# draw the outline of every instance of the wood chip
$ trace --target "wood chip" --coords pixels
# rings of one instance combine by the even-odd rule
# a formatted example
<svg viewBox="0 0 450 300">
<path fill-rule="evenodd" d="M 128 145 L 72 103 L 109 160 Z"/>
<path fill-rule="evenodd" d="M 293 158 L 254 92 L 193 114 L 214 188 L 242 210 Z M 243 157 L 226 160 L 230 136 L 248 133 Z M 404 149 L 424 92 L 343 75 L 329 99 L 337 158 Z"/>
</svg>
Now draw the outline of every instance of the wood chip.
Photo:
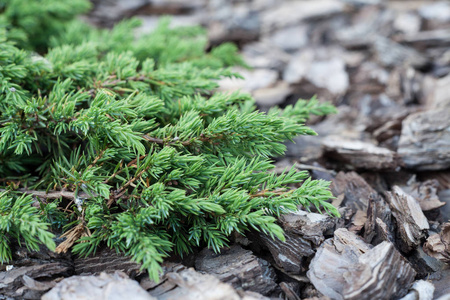
<svg viewBox="0 0 450 300">
<path fill-rule="evenodd" d="M 442 227 L 442 231 L 438 234 L 436 234 L 429 236 L 426 243 L 425 243 L 423 248 L 426 253 L 430 256 L 440 260 L 450 265 L 450 222 L 446 222 Z"/>
<path fill-rule="evenodd" d="M 417 170 L 442 170 L 450 167 L 450 121 L 448 109 L 434 110 L 412 114 L 403 121 L 402 130 L 399 142 L 398 153 L 406 167 Z"/>
<path fill-rule="evenodd" d="M 148 290 L 149 294 L 155 297 L 159 300 L 180 299 L 187 300 L 222 300 L 226 299 L 235 300 L 269 300 L 269 299 L 255 292 L 243 291 L 237 291 L 229 284 L 223 283 L 215 276 L 208 274 L 202 274 L 191 268 L 187 268 L 179 264 L 166 262 L 162 265 L 164 272 L 159 283 L 152 282 L 147 278 L 141 281 L 141 286 Z"/>
<path fill-rule="evenodd" d="M 196 258 L 195 265 L 196 270 L 210 274 L 215 276 L 222 281 L 230 284 L 235 288 L 241 288 L 245 290 L 252 291 L 265 295 L 274 290 L 277 286 L 275 282 L 276 276 L 274 271 L 268 262 L 253 255 L 251 251 L 246 250 L 237 245 L 235 245 L 228 249 L 224 249 L 218 254 L 209 249 L 202 250 Z"/>
<path fill-rule="evenodd" d="M 386 192 L 386 197 L 392 211 L 392 215 L 396 219 L 397 229 L 398 245 L 401 251 L 407 253 L 416 248 L 417 248 L 421 241 L 425 236 L 426 232 L 429 228 L 429 224 L 427 219 L 423 213 L 417 200 L 410 195 L 406 193 L 398 186 L 394 186 L 391 192 Z"/>
<path fill-rule="evenodd" d="M 323 144 L 325 155 L 342 163 L 358 169 L 382 170 L 385 169 L 395 169 L 397 166 L 397 160 L 395 152 L 385 148 L 378 147 L 370 143 L 356 140 L 348 140 L 335 136 L 331 136 L 324 139 Z"/>
<path fill-rule="evenodd" d="M 354 234 L 345 229 L 338 229 L 335 233 L 335 237 L 324 242 L 311 262 L 310 269 L 307 274 L 314 286 L 323 294 L 333 299 L 389 299 L 402 296 L 406 293 L 415 276 L 415 272 L 408 263 L 395 248 L 391 242 L 383 242 L 373 248 L 365 243 Z"/>
<path fill-rule="evenodd" d="M 90 299 L 97 299 L 120 300 L 124 299 L 143 300 L 157 300 L 148 294 L 136 281 L 129 279 L 126 274 L 120 272 L 116 272 L 113 274 L 102 273 L 97 276 L 74 276 L 65 279 L 60 282 L 51 290 L 42 297 L 42 300 L 58 300 L 63 299 L 67 300 Z"/>
</svg>

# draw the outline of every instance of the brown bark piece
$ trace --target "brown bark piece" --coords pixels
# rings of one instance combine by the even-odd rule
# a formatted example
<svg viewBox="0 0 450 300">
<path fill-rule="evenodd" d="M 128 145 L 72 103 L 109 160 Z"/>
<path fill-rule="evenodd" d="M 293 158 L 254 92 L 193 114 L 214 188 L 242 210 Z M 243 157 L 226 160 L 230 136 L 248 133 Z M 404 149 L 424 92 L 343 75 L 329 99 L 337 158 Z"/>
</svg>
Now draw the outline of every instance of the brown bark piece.
<svg viewBox="0 0 450 300">
<path fill-rule="evenodd" d="M 72 272 L 73 268 L 69 262 L 61 261 L 63 262 L 55 262 L 23 267 L 16 267 L 11 270 L 3 272 L 0 272 L 0 295 L 16 298 L 31 299 L 40 299 L 43 293 L 44 293 L 52 287 L 52 283 L 48 280 L 57 277 L 66 276 Z"/>
<path fill-rule="evenodd" d="M 426 232 L 429 228 L 428 220 L 423 213 L 417 200 L 410 195 L 406 193 L 398 186 L 394 186 L 391 192 L 386 192 L 386 197 L 392 211 L 392 214 L 396 220 L 397 226 L 398 245 L 401 251 L 407 253 L 416 248 L 424 237 Z"/>
<path fill-rule="evenodd" d="M 307 275 L 314 287 L 323 294 L 333 299 L 342 299 L 344 283 L 343 273 L 347 271 L 348 267 L 357 263 L 359 256 L 363 253 L 370 251 L 371 245 L 367 244 L 361 239 L 353 233 L 341 228 L 336 230 L 333 238 L 328 239 L 319 247 L 315 256 L 312 260 Z"/>
<path fill-rule="evenodd" d="M 371 244 L 376 245 L 384 241 L 388 241 L 389 239 L 386 230 L 390 233 L 391 221 L 392 213 L 388 205 L 381 196 L 373 194 L 369 195 L 369 205 L 367 211 L 367 218 L 366 222 L 364 226 L 364 238 L 366 242 Z M 380 226 L 381 221 L 384 225 Z M 377 223 L 377 219 L 379 220 Z"/>
<path fill-rule="evenodd" d="M 91 256 L 84 258 L 75 258 L 74 261 L 75 269 L 75 273 L 79 275 L 96 274 L 103 272 L 109 273 L 110 272 L 121 271 L 129 276 L 133 276 L 137 275 L 141 273 L 140 269 L 141 265 L 137 263 L 131 261 L 129 257 L 119 254 L 114 250 L 108 248 L 104 248 L 97 252 L 95 256 Z"/>
<path fill-rule="evenodd" d="M 403 187 L 404 190 L 416 199 L 417 199 L 421 207 L 422 211 L 428 211 L 436 209 L 442 207 L 447 203 L 439 201 L 438 192 L 439 184 L 438 180 L 428 180 L 426 181 L 413 183 L 411 186 Z"/>
<path fill-rule="evenodd" d="M 415 276 L 415 272 L 408 263 L 395 248 L 391 242 L 383 242 L 373 248 L 354 234 L 345 229 L 338 229 L 335 233 L 335 237 L 324 242 L 311 262 L 310 269 L 307 274 L 314 286 L 323 294 L 333 299 L 390 299 L 404 295 L 407 291 Z"/>
<path fill-rule="evenodd" d="M 335 221 L 330 217 L 315 213 L 309 213 L 301 210 L 295 213 L 292 213 L 281 216 L 279 220 L 285 232 L 286 241 L 283 242 L 277 239 L 273 239 L 265 234 L 259 233 L 258 240 L 268 248 L 278 267 L 290 274 L 299 274 L 306 271 L 303 267 L 305 261 L 315 253 L 315 249 L 324 241 L 324 233 L 333 229 L 335 225 Z"/>
<path fill-rule="evenodd" d="M 121 300 L 125 299 L 142 300 L 157 300 L 148 294 L 136 281 L 129 279 L 127 275 L 121 272 L 117 272 L 113 274 L 102 273 L 97 276 L 75 276 L 65 279 L 59 283 L 50 291 L 43 296 L 41 300 L 58 300 L 62 299 L 69 300 L 90 299 L 109 300 Z"/>
<path fill-rule="evenodd" d="M 339 197 L 341 195 L 345 196 L 341 205 L 349 207 L 355 212 L 358 210 L 367 211 L 369 200 L 370 195 L 378 195 L 377 193 L 361 176 L 354 172 L 350 172 L 346 173 L 340 171 L 332 181 L 330 188 L 332 192 L 335 197 Z"/>
<path fill-rule="evenodd" d="M 427 241 L 424 245 L 424 250 L 428 255 L 446 263 L 450 265 L 450 222 L 446 222 L 442 227 L 442 231 L 438 234 L 435 234 L 428 237 Z"/>
<path fill-rule="evenodd" d="M 147 278 L 141 281 L 141 286 L 149 292 L 148 293 L 159 300 L 179 299 L 188 300 L 222 300 L 226 299 L 235 300 L 267 300 L 269 299 L 257 293 L 251 292 L 235 291 L 231 285 L 221 282 L 217 277 L 207 274 L 202 274 L 189 267 L 189 269 L 182 265 L 173 263 L 163 263 L 164 275 L 161 276 L 159 283 L 155 283 Z"/>
<path fill-rule="evenodd" d="M 406 167 L 417 170 L 442 170 L 450 167 L 450 118 L 448 118 L 449 112 L 448 108 L 439 109 L 416 113 L 409 116 L 403 121 L 402 130 L 399 142 L 398 153 Z"/>
<path fill-rule="evenodd" d="M 253 255 L 251 251 L 246 250 L 235 244 L 231 248 L 222 250 L 218 255 L 209 249 L 205 249 L 200 252 L 195 262 L 195 268 L 199 271 L 207 273 L 215 276 L 223 282 L 231 284 L 235 288 L 241 288 L 245 290 L 257 292 L 266 295 L 276 288 L 275 280 L 276 276 L 274 271 L 268 262 Z"/>
<path fill-rule="evenodd" d="M 378 147 L 371 143 L 355 140 L 351 140 L 343 139 L 337 136 L 331 136 L 324 139 L 323 144 L 325 155 L 345 164 L 348 164 L 357 169 L 384 170 L 389 169 L 394 170 L 397 166 L 397 160 L 396 153 L 386 148 Z"/>
<path fill-rule="evenodd" d="M 365 299 L 390 299 L 402 296 L 407 292 L 416 275 L 414 270 L 395 248 L 393 244 L 388 242 L 383 242 L 359 257 L 358 264 L 352 266 L 352 270 L 344 274 L 346 280 L 343 294 L 344 298 L 350 300 Z"/>
</svg>

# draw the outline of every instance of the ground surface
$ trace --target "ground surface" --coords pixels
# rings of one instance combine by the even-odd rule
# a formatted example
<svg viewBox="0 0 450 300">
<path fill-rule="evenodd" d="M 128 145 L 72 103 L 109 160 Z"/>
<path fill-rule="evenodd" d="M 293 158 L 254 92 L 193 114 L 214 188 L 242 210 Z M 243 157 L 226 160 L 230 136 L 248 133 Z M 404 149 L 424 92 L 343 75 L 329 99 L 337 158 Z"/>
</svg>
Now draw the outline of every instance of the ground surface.
<svg viewBox="0 0 450 300">
<path fill-rule="evenodd" d="M 313 212 L 301 211 L 281 217 L 280 222 L 286 233 L 286 244 L 252 232 L 246 237 L 236 236 L 232 247 L 219 255 L 205 248 L 183 260 L 174 258 L 164 264 L 165 273 L 157 285 L 126 258 L 106 250 L 89 259 L 79 259 L 68 255 L 57 255 L 44 250 L 32 253 L 17 247 L 14 262 L 0 273 L 0 293 L 6 298 L 29 299 L 53 299 L 265 299 L 411 299 L 449 299 L 450 222 L 450 2 L 428 1 L 336 0 L 304 1 L 256 0 L 252 1 L 200 0 L 191 1 L 171 0 L 98 1 L 86 20 L 100 26 L 110 26 L 122 18 L 134 15 L 142 18 L 144 26 L 135 34 L 142 34 L 153 29 L 160 15 L 172 13 L 174 25 L 202 24 L 208 29 L 211 46 L 226 41 L 237 42 L 251 70 L 240 69 L 246 80 L 225 80 L 220 83 L 222 90 L 244 89 L 254 96 L 262 111 L 274 105 L 286 106 L 301 98 L 307 99 L 316 94 L 320 100 L 333 102 L 339 109 L 336 115 L 311 120 L 310 125 L 319 133 L 319 137 L 301 137 L 288 146 L 287 156 L 279 159 L 275 173 L 291 167 L 310 171 L 312 177 L 332 180 L 333 204 L 339 207 L 342 218 L 332 218 Z"/>
</svg>

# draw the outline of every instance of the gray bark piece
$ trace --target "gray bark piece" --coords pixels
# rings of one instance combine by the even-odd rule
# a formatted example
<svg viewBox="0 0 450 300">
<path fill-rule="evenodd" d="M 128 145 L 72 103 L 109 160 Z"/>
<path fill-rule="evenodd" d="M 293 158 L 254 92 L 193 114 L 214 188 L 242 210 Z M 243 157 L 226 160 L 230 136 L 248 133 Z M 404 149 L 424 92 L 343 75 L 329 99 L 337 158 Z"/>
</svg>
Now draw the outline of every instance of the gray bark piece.
<svg viewBox="0 0 450 300">
<path fill-rule="evenodd" d="M 442 230 L 439 234 L 435 234 L 428 237 L 427 241 L 424 245 L 423 249 L 428 255 L 441 261 L 445 263 L 450 264 L 450 222 L 442 224 Z"/>
<path fill-rule="evenodd" d="M 349 273 L 344 274 L 346 281 L 344 289 L 344 299 L 352 300 L 367 299 L 389 299 L 396 298 L 405 294 L 413 281 L 416 273 L 408 263 L 395 248 L 393 244 L 388 242 L 383 242 L 369 251 L 363 254 L 359 257 L 359 261 L 357 265 L 353 266 L 353 270 L 349 270 Z"/>
<path fill-rule="evenodd" d="M 311 262 L 307 275 L 316 289 L 326 296 L 339 300 L 343 299 L 344 277 L 344 273 L 348 271 L 348 267 L 357 263 L 360 255 L 371 250 L 371 245 L 364 243 L 359 237 L 345 229 L 337 229 L 334 237 L 326 240 L 320 247 Z"/>
<path fill-rule="evenodd" d="M 208 273 L 215 276 L 225 283 L 229 283 L 235 288 L 241 288 L 245 290 L 257 292 L 266 295 L 276 288 L 275 280 L 276 276 L 274 271 L 268 262 L 253 255 L 251 251 L 245 250 L 237 245 L 235 245 L 227 250 L 225 248 L 221 253 L 217 254 L 213 251 L 209 249 L 202 250 L 195 261 L 196 270 Z"/>
<path fill-rule="evenodd" d="M 403 296 L 407 291 L 414 278 L 416 273 L 390 242 L 384 242 L 373 248 L 354 234 L 345 229 L 337 229 L 333 239 L 327 239 L 318 250 L 310 265 L 307 275 L 316 288 L 324 295 L 333 299 L 390 299 Z"/>
<path fill-rule="evenodd" d="M 397 166 L 397 160 L 396 153 L 386 148 L 378 147 L 371 143 L 355 140 L 349 140 L 341 138 L 337 136 L 330 136 L 323 140 L 324 154 L 343 163 L 348 164 L 355 168 L 360 169 L 382 170 L 391 169 L 395 169 Z"/>
<path fill-rule="evenodd" d="M 414 249 L 419 245 L 421 240 L 425 237 L 425 234 L 429 227 L 428 221 L 421 209 L 418 201 L 410 195 L 406 193 L 398 186 L 394 186 L 391 192 L 386 192 L 386 198 L 391 208 L 393 217 L 396 219 L 397 227 L 397 234 L 399 249 L 406 253 L 407 253 Z"/>
<path fill-rule="evenodd" d="M 191 268 L 187 269 L 184 265 L 166 262 L 162 265 L 164 272 L 158 284 L 148 279 L 148 277 L 140 282 L 141 286 L 148 291 L 151 295 L 159 300 L 179 299 L 188 300 L 270 300 L 267 298 L 257 293 L 246 291 L 235 291 L 231 285 L 222 282 L 215 276 L 208 274 L 202 274 Z"/>
<path fill-rule="evenodd" d="M 80 257 L 74 258 L 75 273 L 78 275 L 85 275 L 98 274 L 102 272 L 110 272 L 121 271 L 128 275 L 137 275 L 141 273 L 141 264 L 136 263 L 131 261 L 130 257 L 125 256 L 121 254 L 118 254 L 114 249 L 104 248 L 97 252 L 95 256 L 91 256 L 84 258 Z"/>
<path fill-rule="evenodd" d="M 0 295 L 16 298 L 39 299 L 43 293 L 52 287 L 51 283 L 45 281 L 39 282 L 33 279 L 38 278 L 42 280 L 44 278 L 49 278 L 60 276 L 67 276 L 73 269 L 69 262 L 62 261 L 62 262 L 45 263 L 26 267 L 16 267 L 11 270 L 4 272 L 0 272 Z"/>
<path fill-rule="evenodd" d="M 381 63 L 387 67 L 392 67 L 397 66 L 402 64 L 406 64 L 410 65 L 414 67 L 421 67 L 425 66 L 428 62 L 426 58 L 419 53 L 413 49 L 402 45 L 382 36 L 377 36 L 374 40 L 373 46 L 376 53 L 378 59 Z"/>
<path fill-rule="evenodd" d="M 50 291 L 43 296 L 41 300 L 81 300 L 85 299 L 108 300 L 121 300 L 125 299 L 142 300 L 157 300 L 148 294 L 136 281 L 129 279 L 127 275 L 118 271 L 115 274 L 110 274 L 102 273 L 98 276 L 75 276 L 67 278 L 60 282 Z"/>
<path fill-rule="evenodd" d="M 336 14 L 344 12 L 345 4 L 340 1 L 332 0 L 324 0 L 322 1 L 288 1 L 279 5 L 274 9 L 268 10 L 262 14 L 262 20 L 261 29 L 263 33 L 267 33 L 273 30 L 293 25 L 298 24 L 305 20 L 310 19 L 326 18 Z"/>
<path fill-rule="evenodd" d="M 445 202 L 441 202 L 438 197 L 437 192 L 439 188 L 439 181 L 435 180 L 427 180 L 423 182 L 418 182 L 414 183 L 409 186 L 403 187 L 402 186 L 403 190 L 418 200 L 422 211 L 428 211 L 440 208 L 446 204 Z"/>
<path fill-rule="evenodd" d="M 324 241 L 324 233 L 332 230 L 335 226 L 335 220 L 327 216 L 315 213 L 308 213 L 304 211 L 297 212 L 284 215 L 280 217 L 280 221 L 285 233 L 286 241 L 283 242 L 277 239 L 273 239 L 263 233 L 259 233 L 258 238 L 270 251 L 275 261 L 276 265 L 284 271 L 290 274 L 299 274 L 304 271 L 304 263 L 315 253 L 315 249 Z"/>
<path fill-rule="evenodd" d="M 369 197 L 369 205 L 367 211 L 367 220 L 365 224 L 364 237 L 365 241 L 374 245 L 378 245 L 380 243 L 384 241 L 389 241 L 389 235 L 386 236 L 386 231 L 389 226 L 390 229 L 392 222 L 391 224 L 392 213 L 389 206 L 381 196 L 377 194 L 371 194 Z M 379 220 L 377 223 L 377 219 Z"/>
<path fill-rule="evenodd" d="M 398 147 L 398 152 L 406 167 L 417 170 L 442 170 L 450 167 L 450 117 L 450 109 L 444 107 L 442 109 L 416 113 L 409 116 L 403 121 L 402 130 Z"/>
<path fill-rule="evenodd" d="M 344 197 L 342 205 L 349 207 L 355 212 L 358 210 L 367 211 L 369 201 L 369 197 L 372 195 L 374 196 L 378 195 L 376 191 L 359 175 L 355 172 L 351 172 L 345 173 L 340 171 L 332 181 L 330 188 L 332 192 L 335 197 L 340 197 L 342 194 Z"/>
</svg>

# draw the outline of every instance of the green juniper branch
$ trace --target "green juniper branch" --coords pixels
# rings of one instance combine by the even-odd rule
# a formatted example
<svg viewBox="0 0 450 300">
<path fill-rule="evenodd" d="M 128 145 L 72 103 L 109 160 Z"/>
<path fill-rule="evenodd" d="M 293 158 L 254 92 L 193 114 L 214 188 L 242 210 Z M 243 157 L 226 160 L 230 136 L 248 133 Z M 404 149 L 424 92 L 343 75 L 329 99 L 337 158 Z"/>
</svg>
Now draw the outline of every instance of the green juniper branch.
<svg viewBox="0 0 450 300">
<path fill-rule="evenodd" d="M 76 241 L 72 248 L 75 253 L 88 255 L 104 244 L 130 256 L 148 270 L 151 277 L 157 279 L 161 261 L 172 252 L 184 255 L 196 247 L 205 245 L 217 251 L 228 244 L 228 237 L 234 230 L 243 234 L 252 228 L 283 240 L 283 233 L 276 218 L 301 206 L 338 215 L 337 210 L 327 201 L 332 197 L 326 181 L 308 179 L 307 172 L 299 172 L 292 168 L 279 175 L 267 172 L 274 167 L 269 158 L 284 154 L 286 148 L 283 143 L 299 135 L 315 135 L 314 131 L 304 125 L 310 114 L 323 115 L 333 112 L 334 108 L 315 99 L 299 101 L 283 110 L 274 107 L 267 113 L 256 111 L 253 99 L 247 93 L 215 93 L 218 78 L 238 76 L 227 67 L 238 64 L 245 65 L 232 44 L 224 44 L 206 53 L 207 43 L 204 30 L 198 27 L 172 28 L 165 18 L 153 33 L 135 39 L 131 31 L 139 23 L 135 19 L 123 21 L 110 30 L 95 29 L 72 17 L 90 7 L 87 1 L 47 1 L 41 6 L 33 5 L 16 15 L 26 1 L 0 1 L 0 238 L 0 261 L 11 260 L 10 242 L 16 240 L 34 250 L 42 243 L 51 249 L 55 247 L 52 231 L 64 229 L 68 241 L 58 246 L 57 251 L 65 251 Z"/>
</svg>

